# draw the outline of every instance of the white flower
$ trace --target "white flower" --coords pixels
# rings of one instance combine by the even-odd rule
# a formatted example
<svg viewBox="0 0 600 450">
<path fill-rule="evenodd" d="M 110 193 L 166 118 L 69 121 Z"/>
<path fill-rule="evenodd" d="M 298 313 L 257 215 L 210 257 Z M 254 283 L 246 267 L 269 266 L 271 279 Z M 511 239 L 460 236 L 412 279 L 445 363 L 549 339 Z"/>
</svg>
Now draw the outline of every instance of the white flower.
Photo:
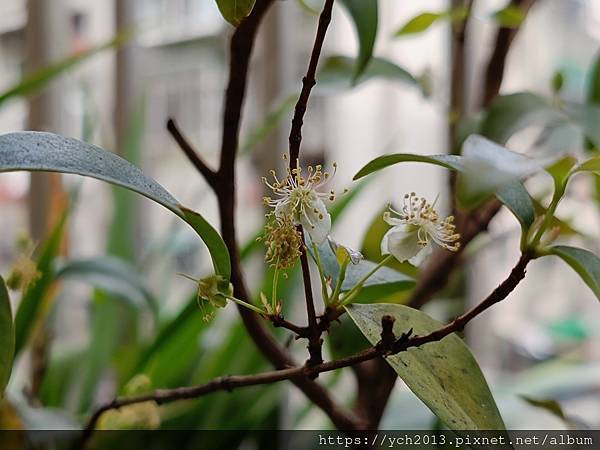
<svg viewBox="0 0 600 450">
<path fill-rule="evenodd" d="M 313 242 L 318 245 L 326 239 L 331 229 L 331 218 L 323 200 L 333 201 L 336 197 L 333 191 L 325 193 L 317 192 L 317 189 L 326 183 L 330 177 L 330 173 L 322 171 L 322 166 L 313 167 L 309 165 L 307 177 L 302 176 L 302 170 L 299 166 L 291 171 L 288 167 L 286 179 L 279 181 L 274 170 L 270 172 L 274 180 L 271 184 L 264 176 L 262 179 L 278 198 L 265 197 L 264 201 L 267 206 L 273 207 L 277 218 L 291 217 L 295 225 L 301 225 L 309 234 Z M 334 171 L 336 166 L 334 162 Z"/>
<path fill-rule="evenodd" d="M 403 206 L 399 212 L 394 210 L 390 207 L 390 212 L 384 213 L 384 220 L 393 227 L 384 235 L 381 244 L 382 254 L 391 254 L 401 262 L 408 260 L 415 265 L 419 265 L 432 251 L 432 242 L 451 251 L 457 251 L 461 245 L 458 241 L 460 235 L 455 233 L 454 216 L 441 220 L 431 204 L 423 198 L 418 198 L 415 193 L 405 194 Z"/>
</svg>

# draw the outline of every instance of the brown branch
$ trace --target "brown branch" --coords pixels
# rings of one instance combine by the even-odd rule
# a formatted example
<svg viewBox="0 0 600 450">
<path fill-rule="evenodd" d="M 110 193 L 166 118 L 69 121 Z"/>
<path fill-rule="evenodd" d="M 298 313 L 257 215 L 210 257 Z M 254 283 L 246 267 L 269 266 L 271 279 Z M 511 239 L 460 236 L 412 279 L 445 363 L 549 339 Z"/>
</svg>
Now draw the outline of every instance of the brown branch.
<svg viewBox="0 0 600 450">
<path fill-rule="evenodd" d="M 167 122 L 167 129 L 177 143 L 188 159 L 204 178 L 211 187 L 215 186 L 217 174 L 207 166 L 194 148 L 182 133 L 173 118 L 169 118 Z"/>
<path fill-rule="evenodd" d="M 471 310 L 458 317 L 452 322 L 428 334 L 420 336 L 411 336 L 412 329 L 396 338 L 392 330 L 394 318 L 390 316 L 382 316 L 382 326 L 381 339 L 378 344 L 348 357 L 315 365 L 307 365 L 272 371 L 254 375 L 242 376 L 227 376 L 218 378 L 208 383 L 196 386 L 171 389 L 159 390 L 141 396 L 116 399 L 100 407 L 91 417 L 76 447 L 83 450 L 102 414 L 109 410 L 121 408 L 132 404 L 153 401 L 160 405 L 169 402 L 186 399 L 194 399 L 210 393 L 223 390 L 230 391 L 239 387 L 253 386 L 273 383 L 286 380 L 307 380 L 317 374 L 355 365 L 375 358 L 397 354 L 413 347 L 418 347 L 429 343 L 436 342 L 453 333 L 462 330 L 469 322 L 492 306 L 506 298 L 515 288 L 525 276 L 527 264 L 531 261 L 532 257 L 529 253 L 523 253 L 519 260 L 507 278 L 485 299 Z"/>
<path fill-rule="evenodd" d="M 493 100 L 499 93 L 503 79 L 507 56 L 513 41 L 521 27 L 499 27 L 496 37 L 494 49 L 487 66 L 482 101 L 482 105 L 485 107 L 489 106 Z M 535 2 L 535 0 L 512 0 L 510 4 L 515 7 L 520 8 L 525 17 L 529 10 Z"/>
<path fill-rule="evenodd" d="M 303 119 L 306 111 L 311 91 L 316 83 L 316 71 L 325 37 L 331 18 L 334 0 L 326 0 L 320 16 L 316 34 L 306 74 L 303 78 L 303 84 L 301 93 L 296 104 L 289 137 L 289 166 L 291 171 L 298 169 L 298 161 L 302 136 Z M 313 297 L 310 275 L 310 271 L 302 226 L 298 225 L 298 230 L 302 237 L 303 244 L 300 257 L 304 285 L 308 324 L 308 339 L 309 365 L 315 365 L 323 363 L 321 331 L 318 326 Z"/>
<path fill-rule="evenodd" d="M 305 76 L 302 81 L 303 85 L 299 98 L 296 104 L 289 137 L 290 163 L 290 168 L 294 168 L 299 155 L 301 140 L 302 142 L 302 132 L 303 121 L 311 91 L 316 83 L 316 71 L 326 33 L 330 22 L 334 0 L 326 0 L 322 11 L 319 18 L 319 22 L 311 55 L 307 71 Z"/>
<path fill-rule="evenodd" d="M 273 4 L 274 0 L 257 0 L 251 13 L 236 29 L 230 41 L 230 53 L 229 76 L 225 99 L 220 165 L 214 189 L 217 195 L 221 225 L 221 234 L 230 254 L 232 270 L 231 281 L 237 297 L 246 300 L 250 298 L 246 287 L 242 270 L 235 224 L 235 162 L 239 138 L 239 132 L 246 89 L 249 63 L 259 25 L 269 7 Z M 274 338 L 263 325 L 259 316 L 246 308 L 239 306 L 238 310 L 248 333 L 263 355 L 279 370 L 295 366 L 295 362 L 288 353 Z M 325 412 L 337 428 L 346 430 L 360 427 L 359 420 L 351 413 L 336 403 L 327 390 L 312 380 L 300 377 L 291 380 L 305 394 L 310 401 Z"/>
</svg>

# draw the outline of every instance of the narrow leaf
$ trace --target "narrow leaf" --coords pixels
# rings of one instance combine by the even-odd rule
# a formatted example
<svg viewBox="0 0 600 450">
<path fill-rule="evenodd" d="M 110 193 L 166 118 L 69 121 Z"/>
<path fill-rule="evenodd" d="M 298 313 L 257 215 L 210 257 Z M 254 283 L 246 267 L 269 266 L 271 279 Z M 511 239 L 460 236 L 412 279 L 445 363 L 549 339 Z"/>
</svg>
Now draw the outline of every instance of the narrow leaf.
<svg viewBox="0 0 600 450">
<path fill-rule="evenodd" d="M 567 419 L 560 405 L 556 400 L 552 399 L 538 399 L 534 398 L 524 395 L 519 395 L 523 400 L 532 406 L 545 410 L 562 420 L 567 420 Z"/>
<path fill-rule="evenodd" d="M 354 176 L 354 181 L 389 166 L 403 162 L 421 162 L 435 165 L 460 172 L 466 172 L 465 165 L 466 158 L 455 155 L 421 155 L 401 153 L 401 154 L 384 155 L 375 159 L 368 163 Z M 532 217 L 535 218 L 535 212 L 529 195 L 522 184 L 515 181 L 518 177 L 514 174 L 502 177 L 502 183 L 494 183 L 492 186 L 497 190 L 496 195 L 500 201 L 504 203 L 518 219 L 522 226 L 528 228 L 533 222 Z M 467 139 L 470 146 L 476 143 L 476 139 L 483 139 L 473 135 Z M 477 164 L 467 160 L 467 164 L 471 164 L 471 170 L 476 177 L 476 171 L 473 166 Z M 499 147 L 506 152 L 513 153 L 506 149 Z M 474 137 L 475 140 L 468 141 Z M 492 180 L 485 180 L 486 183 Z M 538 167 L 539 163 L 534 167 Z"/>
<path fill-rule="evenodd" d="M 15 331 L 14 327 L 10 301 L 7 289 L 4 280 L 0 276 L 0 341 L 3 345 L 0 345 L 0 400 L 4 395 L 4 391 L 11 375 L 15 346 Z"/>
<path fill-rule="evenodd" d="M 395 154 L 385 155 L 376 158 L 367 164 L 355 175 L 353 179 L 357 180 L 365 176 L 382 169 L 401 162 L 422 162 L 437 165 L 449 169 L 461 171 L 462 169 L 462 164 L 460 156 L 450 155 L 422 155 L 402 153 Z"/>
<path fill-rule="evenodd" d="M 12 87 L 0 94 L 0 105 L 11 98 L 29 95 L 41 89 L 50 82 L 78 64 L 102 51 L 113 48 L 117 48 L 132 38 L 132 32 L 126 32 L 118 35 L 109 41 L 101 45 L 89 49 L 69 57 L 64 60 L 41 69 L 26 77 L 16 85 Z"/>
<path fill-rule="evenodd" d="M 23 295 L 15 316 L 15 357 L 23 349 L 28 340 L 44 301 L 47 297 L 49 290 L 55 279 L 53 264 L 59 253 L 61 244 L 65 229 L 69 211 L 68 210 L 63 213 L 61 218 L 42 245 L 37 260 L 37 270 L 40 274 L 40 278 L 34 283 L 27 288 Z"/>
<path fill-rule="evenodd" d="M 132 266 L 122 259 L 108 256 L 68 261 L 56 266 L 56 279 L 74 279 L 88 283 L 96 288 L 128 302 L 137 308 L 146 306 L 156 315 L 158 311 L 158 302 L 142 281 L 140 274 Z"/>
<path fill-rule="evenodd" d="M 582 279 L 590 288 L 600 301 L 600 259 L 596 254 L 584 249 L 573 247 L 560 245 L 549 248 L 550 253 L 560 257 L 576 271 Z"/>
<path fill-rule="evenodd" d="M 378 0 L 341 0 L 342 5 L 344 5 L 353 20 L 357 34 L 359 43 L 359 51 L 352 79 L 355 81 L 363 74 L 372 57 L 377 34 L 378 24 Z"/>
<path fill-rule="evenodd" d="M 458 181 L 458 196 L 462 204 L 467 207 L 473 207 L 492 194 L 543 169 L 547 165 L 552 163 L 556 158 L 552 157 L 544 158 L 531 158 L 522 154 L 514 152 L 481 136 L 471 135 L 465 142 L 463 146 L 463 165 L 464 169 Z"/>
<path fill-rule="evenodd" d="M 597 174 L 595 175 L 600 175 L 600 155 L 590 159 L 582 163 L 575 168 L 572 172 L 591 172 Z"/>
<path fill-rule="evenodd" d="M 402 273 L 388 267 L 382 267 L 369 277 L 360 293 L 355 300 L 364 302 L 373 301 L 396 292 L 404 291 L 412 288 L 415 284 L 414 278 Z M 356 264 L 348 264 L 342 288 L 342 293 L 351 289 L 377 265 L 371 261 L 363 260 Z M 319 254 L 323 269 L 326 277 L 331 277 L 333 286 L 335 286 L 338 280 L 340 272 L 340 266 L 335 255 L 327 242 L 325 242 L 318 247 Z M 307 246 L 312 252 L 312 244 Z"/>
<path fill-rule="evenodd" d="M 452 334 L 438 342 L 430 343 L 418 348 L 413 348 L 386 358 L 387 361 L 407 385 L 432 411 L 449 429 L 456 430 L 504 430 L 504 424 L 485 379 L 475 359 L 469 349 L 457 335 Z M 347 307 L 347 312 L 368 340 L 374 345 L 380 340 L 382 315 L 390 315 L 395 318 L 394 331 L 396 337 L 412 329 L 414 334 L 423 335 L 440 328 L 443 324 L 431 318 L 421 311 L 401 305 L 385 304 L 372 304 L 366 305 L 354 304 Z"/>
<path fill-rule="evenodd" d="M 71 138 L 43 132 L 17 132 L 0 136 L 0 172 L 23 171 L 46 171 L 77 174 L 94 178 L 120 186 L 143 195 L 168 209 L 188 223 L 204 241 L 210 252 L 216 272 L 229 279 L 231 269 L 227 247 L 217 232 L 201 215 L 181 206 L 175 198 L 154 180 L 148 177 L 138 168 L 116 155 L 93 145 Z"/>
<path fill-rule="evenodd" d="M 506 144 L 509 138 L 517 132 L 535 124 L 545 123 L 551 119 L 561 119 L 562 117 L 559 113 L 552 109 L 551 105 L 542 97 L 531 93 L 525 92 L 496 97 L 491 105 L 481 124 L 480 133 L 489 139 L 500 144 Z"/>
<path fill-rule="evenodd" d="M 421 33 L 425 31 L 432 25 L 440 19 L 444 18 L 448 16 L 445 12 L 441 12 L 437 13 L 433 12 L 425 12 L 416 16 L 411 19 L 398 30 L 395 34 L 396 38 L 397 37 Z"/>
<path fill-rule="evenodd" d="M 334 92 L 341 89 L 347 89 L 356 86 L 373 79 L 382 79 L 390 81 L 396 81 L 413 86 L 419 86 L 419 81 L 406 70 L 394 63 L 383 58 L 373 57 L 369 62 L 365 69 L 358 78 L 353 78 L 356 65 L 355 59 L 346 56 L 338 55 L 329 57 L 325 60 L 318 74 L 318 88 L 327 92 Z"/>
<path fill-rule="evenodd" d="M 502 27 L 509 28 L 518 28 L 525 19 L 525 14 L 522 9 L 517 6 L 513 5 L 508 5 L 508 6 L 494 13 L 492 16 L 497 23 Z"/>
<path fill-rule="evenodd" d="M 240 24 L 242 20 L 250 14 L 255 4 L 255 0 L 216 0 L 217 5 L 224 19 L 236 28 Z"/>
<path fill-rule="evenodd" d="M 594 62 L 590 71 L 589 78 L 589 85 L 587 95 L 587 99 L 588 103 L 595 103 L 600 104 L 600 54 L 598 54 Z"/>
<path fill-rule="evenodd" d="M 518 220 L 523 230 L 528 230 L 535 220 L 535 210 L 532 198 L 522 183 L 512 183 L 496 193 L 497 198 L 505 205 L 509 208 L 509 209 Z"/>
</svg>

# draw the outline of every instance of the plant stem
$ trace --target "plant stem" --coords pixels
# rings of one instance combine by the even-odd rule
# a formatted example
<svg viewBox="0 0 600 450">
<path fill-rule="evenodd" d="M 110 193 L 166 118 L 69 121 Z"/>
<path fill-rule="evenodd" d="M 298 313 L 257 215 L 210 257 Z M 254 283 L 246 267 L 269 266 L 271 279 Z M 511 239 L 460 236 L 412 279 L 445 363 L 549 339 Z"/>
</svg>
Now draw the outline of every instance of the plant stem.
<svg viewBox="0 0 600 450">
<path fill-rule="evenodd" d="M 472 309 L 448 324 L 426 335 L 409 337 L 407 333 L 393 340 L 391 335 L 386 340 L 382 332 L 382 339 L 378 344 L 347 357 L 314 365 L 287 368 L 254 375 L 242 376 L 229 376 L 217 378 L 205 384 L 189 387 L 159 390 L 136 397 L 118 398 L 98 408 L 89 421 L 80 439 L 75 445 L 75 449 L 80 450 L 84 449 L 94 429 L 103 413 L 113 409 L 118 409 L 128 405 L 150 401 L 154 401 L 159 404 L 185 399 L 194 399 L 210 393 L 222 390 L 230 391 L 238 387 L 252 386 L 272 383 L 287 380 L 297 380 L 315 376 L 320 373 L 356 365 L 362 362 L 383 356 L 389 356 L 405 351 L 409 348 L 421 346 L 429 343 L 436 342 L 453 333 L 464 329 L 465 325 L 495 304 L 503 300 L 509 295 L 525 276 L 526 267 L 532 258 L 531 253 L 523 253 L 519 260 L 506 279 L 480 303 Z M 382 330 L 384 324 L 382 320 Z"/>
<path fill-rule="evenodd" d="M 345 260 L 341 265 L 340 270 L 335 288 L 331 298 L 332 300 L 332 304 L 334 305 L 338 303 L 339 297 L 345 278 L 348 265 L 348 260 Z"/>
<path fill-rule="evenodd" d="M 557 207 L 564 193 L 565 187 L 556 186 L 554 194 L 551 202 L 545 214 L 544 220 L 540 226 L 531 242 L 530 247 L 534 249 L 539 243 L 544 234 L 548 228 L 554 216 Z"/>
<path fill-rule="evenodd" d="M 267 315 L 267 312 L 261 309 L 256 306 L 231 296 L 226 296 L 227 299 L 232 301 L 244 307 L 254 311 L 262 315 Z"/>
<path fill-rule="evenodd" d="M 278 267 L 279 259 L 276 264 L 275 270 L 273 278 L 272 289 L 272 296 L 271 305 L 273 312 L 276 310 L 277 300 L 277 293 L 279 277 L 279 269 Z"/>
<path fill-rule="evenodd" d="M 329 306 L 329 296 L 327 290 L 327 286 L 319 253 L 317 245 L 314 243 L 312 244 L 315 264 L 317 265 L 321 283 L 322 296 L 325 307 Z"/>
<path fill-rule="evenodd" d="M 360 291 L 367 280 L 381 268 L 387 264 L 394 256 L 390 254 L 383 259 L 361 279 L 357 283 L 346 295 L 343 302 L 340 304 L 343 306 L 347 305 Z"/>
<path fill-rule="evenodd" d="M 312 88 L 316 83 L 316 71 L 322 48 L 331 18 L 334 0 L 326 0 L 321 13 L 307 71 L 302 81 L 303 85 L 300 95 L 296 104 L 289 137 L 289 168 L 293 171 L 297 166 L 302 138 L 302 132 L 303 120 Z M 315 310 L 311 285 L 309 267 L 305 247 L 304 236 L 302 226 L 297 227 L 301 234 L 303 243 L 300 257 L 304 283 L 307 311 L 308 325 L 310 332 L 308 350 L 310 355 L 309 364 L 314 365 L 322 362 L 322 345 L 321 332 L 318 326 Z"/>
</svg>

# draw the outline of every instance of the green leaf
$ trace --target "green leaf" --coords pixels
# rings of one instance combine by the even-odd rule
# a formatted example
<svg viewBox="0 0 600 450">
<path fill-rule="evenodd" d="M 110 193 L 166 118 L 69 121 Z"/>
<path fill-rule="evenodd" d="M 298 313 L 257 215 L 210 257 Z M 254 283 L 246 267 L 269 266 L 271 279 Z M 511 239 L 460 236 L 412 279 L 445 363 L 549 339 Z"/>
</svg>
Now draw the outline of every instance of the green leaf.
<svg viewBox="0 0 600 450">
<path fill-rule="evenodd" d="M 356 298 L 357 302 L 368 302 L 380 299 L 385 296 L 401 291 L 411 289 L 415 284 L 415 280 L 411 277 L 388 267 L 382 267 L 364 283 L 364 286 L 360 293 Z M 357 264 L 348 264 L 341 292 L 345 292 L 351 289 L 378 264 L 371 261 L 362 260 Z M 324 273 L 326 277 L 331 277 L 333 287 L 337 283 L 340 271 L 340 266 L 336 257 L 328 242 L 325 242 L 318 246 L 319 254 L 323 268 Z M 308 248 L 312 251 L 312 245 L 309 243 Z M 308 234 L 307 236 L 307 242 L 309 242 Z"/>
<path fill-rule="evenodd" d="M 600 175 L 600 156 L 596 156 L 582 163 L 573 169 L 573 172 L 591 172 L 597 174 L 595 175 Z"/>
<path fill-rule="evenodd" d="M 7 289 L 3 278 L 0 276 L 0 342 L 3 342 L 0 346 L 0 400 L 4 395 L 4 391 L 9 381 L 12 369 L 15 346 L 15 331 L 14 327 L 10 301 Z"/>
<path fill-rule="evenodd" d="M 353 178 L 355 181 L 374 172 L 401 162 L 422 162 L 437 165 L 449 169 L 461 171 L 462 167 L 461 157 L 454 155 L 422 155 L 402 153 L 385 155 L 376 158 L 364 166 Z"/>
<path fill-rule="evenodd" d="M 419 81 L 406 70 L 392 62 L 383 58 L 373 57 L 368 64 L 366 68 L 357 79 L 353 79 L 354 68 L 356 65 L 354 59 L 344 56 L 337 55 L 329 57 L 325 60 L 318 74 L 318 88 L 327 91 L 335 92 L 342 89 L 347 89 L 376 78 L 392 81 L 398 81 L 413 86 L 420 86 Z"/>
<path fill-rule="evenodd" d="M 527 190 L 525 188 L 522 183 L 511 183 L 511 184 L 503 188 L 496 193 L 497 198 L 505 205 L 506 205 L 518 220 L 521 225 L 523 231 L 529 230 L 534 221 L 536 216 L 533 201 Z"/>
<path fill-rule="evenodd" d="M 519 153 L 513 152 L 489 140 L 477 135 L 471 135 L 465 142 L 463 146 L 463 170 L 458 179 L 458 197 L 462 205 L 468 207 L 474 207 L 489 196 L 504 188 L 541 170 L 555 159 L 551 157 L 534 159 Z"/>
<path fill-rule="evenodd" d="M 597 125 L 600 123 L 600 105 L 596 104 L 589 104 L 587 105 L 582 105 L 572 106 L 570 109 L 570 117 L 573 122 L 580 126 L 586 136 L 596 148 L 600 148 L 600 126 Z"/>
<path fill-rule="evenodd" d="M 239 26 L 242 20 L 250 14 L 255 4 L 255 0 L 216 0 L 217 5 L 224 19 L 235 27 Z"/>
<path fill-rule="evenodd" d="M 564 187 L 572 173 L 572 169 L 577 163 L 577 159 L 571 156 L 568 156 L 561 159 L 547 168 L 546 170 L 552 177 L 554 181 L 555 185 L 557 189 L 564 190 Z"/>
<path fill-rule="evenodd" d="M 558 256 L 573 268 L 590 288 L 600 301 L 600 258 L 592 252 L 584 249 L 573 247 L 560 245 L 551 247 L 549 249 L 550 254 Z"/>
<path fill-rule="evenodd" d="M 501 10 L 495 12 L 492 16 L 495 21 L 502 27 L 509 28 L 518 28 L 525 19 L 525 14 L 520 7 L 513 5 L 509 5 Z"/>
<path fill-rule="evenodd" d="M 512 135 L 521 130 L 533 125 L 546 122 L 551 119 L 561 118 L 558 112 L 552 109 L 551 105 L 542 97 L 532 93 L 525 92 L 496 97 L 490 106 L 482 122 L 480 132 L 485 137 L 500 144 L 505 144 Z"/>
<path fill-rule="evenodd" d="M 447 12 L 441 12 L 437 13 L 433 12 L 424 12 L 412 18 L 397 31 L 393 36 L 399 37 L 413 34 L 417 34 L 423 32 L 440 19 L 447 17 Z"/>
<path fill-rule="evenodd" d="M 441 20 L 449 19 L 453 22 L 461 22 L 468 16 L 468 9 L 463 7 L 459 7 L 452 10 L 439 12 L 424 12 L 412 18 L 394 34 L 395 37 L 399 37 L 421 33 L 427 30 L 435 23 Z"/>
<path fill-rule="evenodd" d="M 545 410 L 555 416 L 564 421 L 568 420 L 563 411 L 561 406 L 556 400 L 552 399 L 537 399 L 524 395 L 520 395 L 519 397 L 532 406 Z"/>
<path fill-rule="evenodd" d="M 31 332 L 35 324 L 43 304 L 47 297 L 49 289 L 55 280 L 55 276 L 53 268 L 53 264 L 59 253 L 61 244 L 65 229 L 69 211 L 68 210 L 63 213 L 63 215 L 42 245 L 37 260 L 37 270 L 40 274 L 40 278 L 34 283 L 27 288 L 23 295 L 15 316 L 15 356 L 19 354 L 24 347 L 28 340 Z"/>
<path fill-rule="evenodd" d="M 16 85 L 12 87 L 0 94 L 0 105 L 11 98 L 29 95 L 41 89 L 49 83 L 78 64 L 102 51 L 113 48 L 117 48 L 127 42 L 132 36 L 131 31 L 119 34 L 109 41 L 101 45 L 89 49 L 71 56 L 64 60 L 39 70 L 26 77 Z"/>
<path fill-rule="evenodd" d="M 414 348 L 385 358 L 412 391 L 421 399 L 444 424 L 453 430 L 504 430 L 504 424 L 482 373 L 475 359 L 466 345 L 455 333 L 438 342 L 430 343 L 418 348 Z M 394 332 L 397 337 L 411 329 L 415 335 L 423 335 L 438 329 L 444 325 L 420 311 L 403 305 L 383 304 L 371 304 L 367 305 L 353 304 L 346 308 L 349 315 L 373 346 L 380 340 L 382 315 L 395 316 Z"/>
<path fill-rule="evenodd" d="M 122 299 L 139 308 L 145 305 L 156 315 L 158 311 L 158 303 L 156 299 L 143 283 L 140 275 L 133 266 L 121 259 L 108 256 L 94 258 L 68 261 L 57 265 L 55 278 L 60 279 L 74 279 L 88 283 L 98 289 L 112 296 Z"/>
<path fill-rule="evenodd" d="M 588 103 L 596 103 L 600 104 L 600 53 L 596 58 L 590 71 L 589 80 L 589 85 L 587 95 L 587 99 Z"/>
<path fill-rule="evenodd" d="M 138 193 L 162 205 L 187 222 L 205 242 L 211 255 L 216 273 L 229 279 L 231 270 L 227 247 L 217 232 L 201 215 L 180 205 L 178 201 L 157 182 L 143 174 L 141 170 L 118 156 L 93 145 L 71 138 L 43 132 L 17 132 L 0 136 L 0 172 L 23 171 L 46 171 L 77 174 L 94 178 L 117 185 Z"/>
<path fill-rule="evenodd" d="M 341 0 L 341 4 L 344 5 L 353 20 L 357 34 L 359 43 L 359 52 L 352 77 L 353 81 L 357 81 L 364 72 L 372 57 L 377 34 L 378 24 L 378 0 Z"/>
<path fill-rule="evenodd" d="M 239 154 L 243 154 L 248 152 L 261 142 L 275 130 L 281 122 L 293 109 L 298 97 L 295 93 L 285 98 L 270 111 L 261 123 L 251 130 L 241 146 L 239 150 Z"/>
<path fill-rule="evenodd" d="M 514 158 L 524 157 L 494 144 L 476 135 L 471 135 L 464 144 L 469 149 L 466 157 L 454 155 L 428 155 L 430 156 L 403 153 L 399 154 L 383 155 L 366 164 L 353 178 L 355 180 L 392 165 L 404 162 L 421 162 L 435 165 L 460 172 L 468 171 L 465 166 L 469 166 L 477 182 L 478 175 L 476 167 L 479 160 L 486 161 L 485 155 L 491 150 L 495 151 L 497 147 L 501 149 L 498 156 L 501 158 L 506 151 Z M 486 196 L 488 188 L 497 189 L 496 195 L 513 213 L 526 230 L 533 222 L 532 217 L 535 218 L 535 212 L 529 195 L 521 183 L 516 183 L 517 176 L 513 173 L 508 176 L 496 177 L 496 182 L 503 181 L 499 184 L 495 183 L 486 187 Z M 482 156 L 473 147 L 485 147 Z M 489 183 L 493 180 L 482 180 L 483 183 Z M 492 152 L 490 156 L 492 162 L 495 156 Z M 519 167 L 509 169 L 515 172 Z"/>
</svg>

